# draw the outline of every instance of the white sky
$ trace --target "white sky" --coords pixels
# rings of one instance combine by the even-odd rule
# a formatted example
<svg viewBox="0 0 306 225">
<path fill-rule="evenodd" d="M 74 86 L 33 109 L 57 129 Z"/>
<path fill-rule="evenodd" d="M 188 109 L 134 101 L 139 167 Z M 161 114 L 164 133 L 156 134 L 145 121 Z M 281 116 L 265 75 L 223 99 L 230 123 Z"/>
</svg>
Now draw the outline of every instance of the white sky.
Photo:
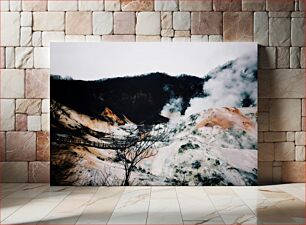
<svg viewBox="0 0 306 225">
<path fill-rule="evenodd" d="M 220 65 L 245 54 L 257 54 L 257 43 L 206 43 L 200 42 L 190 43 L 136 43 L 130 42 L 120 43 L 116 42 L 110 43 L 69 43 L 51 43 L 51 74 L 66 76 L 70 76 L 74 79 L 87 80 L 94 80 L 104 78 L 123 76 L 130 76 L 153 72 L 164 72 L 170 75 L 176 75 L 185 74 L 203 77 L 206 73 Z"/>
</svg>

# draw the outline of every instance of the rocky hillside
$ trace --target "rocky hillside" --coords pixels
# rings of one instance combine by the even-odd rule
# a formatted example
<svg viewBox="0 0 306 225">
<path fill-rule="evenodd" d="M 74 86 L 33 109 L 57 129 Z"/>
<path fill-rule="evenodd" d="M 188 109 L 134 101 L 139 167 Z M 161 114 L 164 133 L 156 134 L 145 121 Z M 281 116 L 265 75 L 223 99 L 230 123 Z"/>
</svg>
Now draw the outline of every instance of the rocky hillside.
<svg viewBox="0 0 306 225">
<path fill-rule="evenodd" d="M 167 123 L 152 126 L 151 130 L 163 129 L 167 131 L 168 141 L 159 142 L 155 146 L 157 150 L 155 155 L 139 163 L 132 173 L 131 179 L 134 185 L 245 185 L 256 184 L 257 141 L 254 131 L 256 127 L 256 109 L 219 108 L 208 110 L 188 116 L 182 116 L 175 124 Z M 102 149 L 74 144 L 65 144 L 54 141 L 56 136 L 78 137 L 87 140 L 100 143 L 105 143 L 103 138 L 107 137 L 118 138 L 130 137 L 140 132 L 141 127 L 131 123 L 126 123 L 122 125 L 116 124 L 112 125 L 106 122 L 91 118 L 85 115 L 79 114 L 65 106 L 52 101 L 52 118 L 58 118 L 56 123 L 52 122 L 52 134 L 51 138 L 52 146 L 52 171 L 54 179 L 53 184 L 98 185 L 120 185 L 124 175 L 123 165 L 117 159 L 116 152 L 112 150 Z"/>
</svg>

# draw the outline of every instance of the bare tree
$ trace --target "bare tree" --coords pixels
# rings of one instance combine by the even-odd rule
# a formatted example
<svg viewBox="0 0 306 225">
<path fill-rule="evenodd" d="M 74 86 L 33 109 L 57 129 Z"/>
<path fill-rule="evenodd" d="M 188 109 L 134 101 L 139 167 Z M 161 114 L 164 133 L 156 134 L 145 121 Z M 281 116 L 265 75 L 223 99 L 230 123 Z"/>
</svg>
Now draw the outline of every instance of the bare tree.
<svg viewBox="0 0 306 225">
<path fill-rule="evenodd" d="M 161 126 L 156 126 L 154 130 L 140 134 L 137 141 L 131 145 L 127 138 L 126 143 L 127 148 L 121 149 L 116 150 L 116 156 L 120 163 L 124 166 L 125 174 L 124 179 L 121 185 L 129 186 L 130 182 L 129 182 L 132 171 L 136 168 L 137 164 L 143 160 L 151 157 L 156 155 L 158 151 L 155 147 L 158 142 L 163 142 L 168 138 L 168 134 L 166 131 L 166 129 Z"/>
</svg>

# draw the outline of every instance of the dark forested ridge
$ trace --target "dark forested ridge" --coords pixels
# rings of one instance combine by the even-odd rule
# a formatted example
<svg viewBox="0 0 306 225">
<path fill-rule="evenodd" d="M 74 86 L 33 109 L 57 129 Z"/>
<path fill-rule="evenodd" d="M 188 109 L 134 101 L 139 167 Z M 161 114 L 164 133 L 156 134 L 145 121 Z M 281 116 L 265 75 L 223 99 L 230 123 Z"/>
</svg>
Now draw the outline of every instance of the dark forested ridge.
<svg viewBox="0 0 306 225">
<path fill-rule="evenodd" d="M 177 76 L 172 76 L 162 73 L 149 73 L 151 74 L 131 77 L 122 77 L 91 81 L 86 81 L 67 79 L 63 79 L 59 76 L 51 76 L 51 99 L 55 100 L 79 112 L 95 118 L 101 118 L 101 114 L 106 107 L 110 108 L 115 114 L 122 118 L 125 116 L 134 123 L 154 124 L 167 121 L 167 118 L 162 117 L 160 113 L 164 106 L 173 98 L 182 98 L 182 113 L 184 113 L 189 104 L 191 98 L 204 95 L 203 89 L 204 79 L 197 77 L 185 75 Z"/>
</svg>

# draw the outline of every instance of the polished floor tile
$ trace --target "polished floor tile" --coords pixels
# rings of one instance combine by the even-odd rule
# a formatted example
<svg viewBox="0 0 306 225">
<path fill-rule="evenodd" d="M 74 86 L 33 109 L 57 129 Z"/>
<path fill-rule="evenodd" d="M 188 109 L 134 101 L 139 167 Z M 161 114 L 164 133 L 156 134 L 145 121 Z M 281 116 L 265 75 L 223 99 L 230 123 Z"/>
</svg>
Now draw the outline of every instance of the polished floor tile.
<svg viewBox="0 0 306 225">
<path fill-rule="evenodd" d="M 177 189 L 176 187 L 179 202 L 181 209 L 182 216 L 184 221 L 204 221 L 208 220 L 215 219 L 215 218 L 217 214 L 217 210 L 216 209 L 203 189 L 204 188 L 194 187 L 191 192 L 188 187 L 178 187 Z"/>
<path fill-rule="evenodd" d="M 63 187 L 51 187 L 47 184 L 0 184 L 2 189 L 0 205 L 1 205 L 1 224 L 185 224 L 289 224 L 306 224 L 305 217 L 305 184 L 290 184 L 256 187 Z"/>
<path fill-rule="evenodd" d="M 177 194 L 176 189 L 175 187 L 164 187 L 166 188 L 158 187 L 152 187 L 151 194 L 149 209 L 148 213 L 147 224 L 183 224 L 179 202 L 177 198 Z"/>
<path fill-rule="evenodd" d="M 149 205 L 151 188 L 147 187 L 126 187 L 124 192 L 122 196 L 119 200 L 108 223 L 109 224 L 145 224 L 147 217 Z"/>
<path fill-rule="evenodd" d="M 108 187 L 100 187 L 93 197 L 87 204 L 86 207 L 81 215 L 78 219 L 77 224 L 106 224 L 109 220 L 116 206 L 124 191 L 124 187 L 116 187 L 112 188 Z"/>
</svg>

